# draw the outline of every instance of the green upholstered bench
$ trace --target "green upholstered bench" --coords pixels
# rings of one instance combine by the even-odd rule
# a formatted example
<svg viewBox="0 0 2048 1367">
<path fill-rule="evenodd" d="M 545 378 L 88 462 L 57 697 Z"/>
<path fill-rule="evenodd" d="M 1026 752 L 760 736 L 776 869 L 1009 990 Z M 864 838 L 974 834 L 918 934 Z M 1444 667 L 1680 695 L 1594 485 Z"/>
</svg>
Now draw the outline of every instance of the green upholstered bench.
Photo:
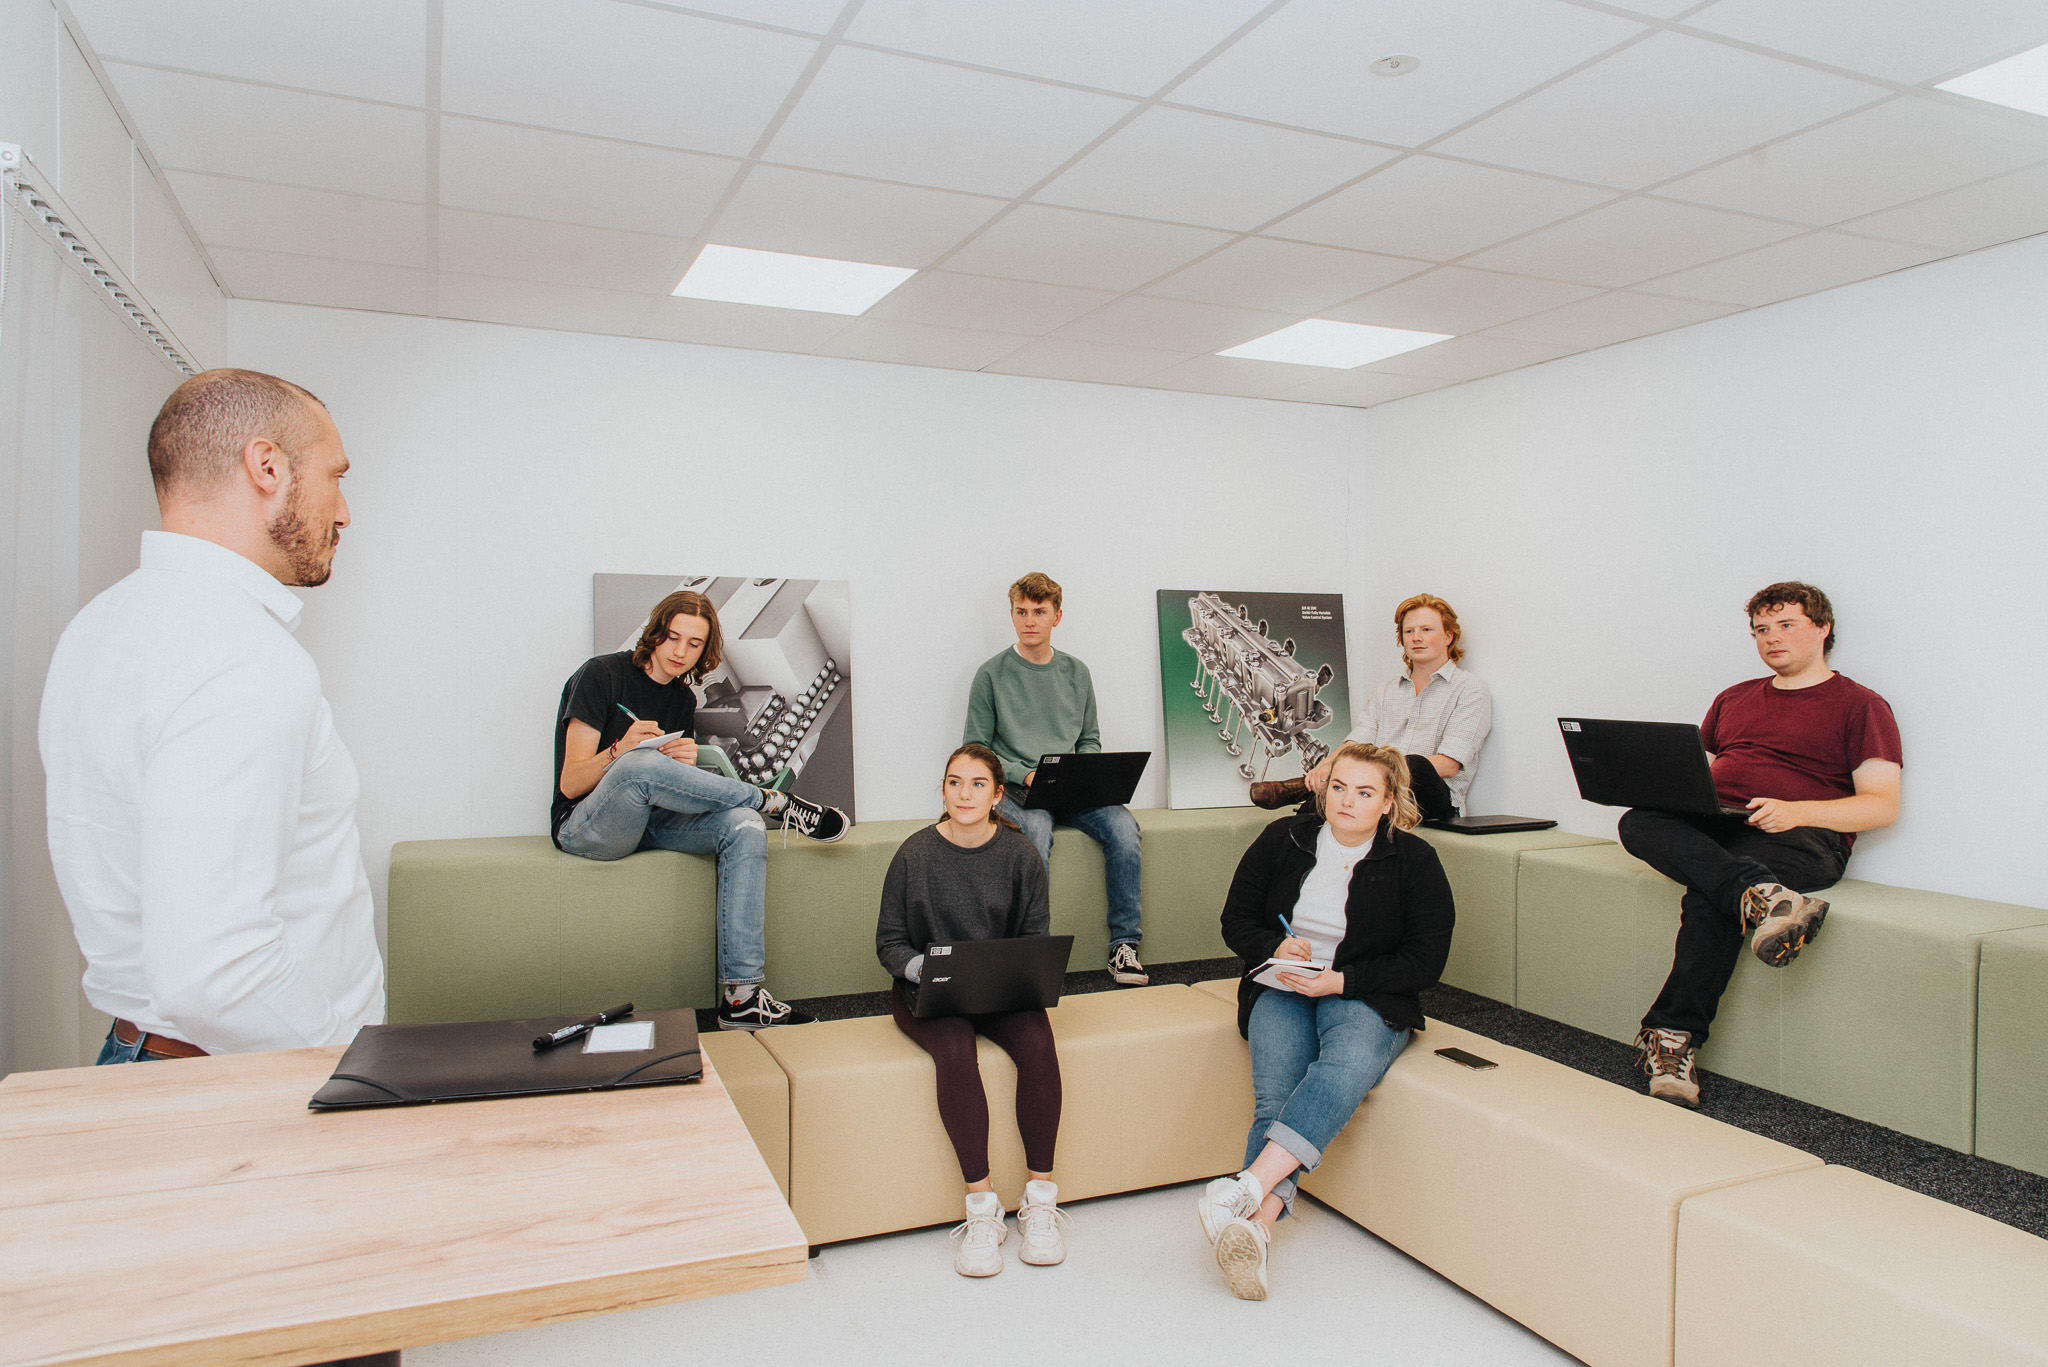
<svg viewBox="0 0 2048 1367">
<path fill-rule="evenodd" d="M 1454 894 L 1457 918 L 1450 956 L 1441 980 L 1445 983 L 1512 1006 L 1516 1001 L 1517 885 L 1521 856 L 1530 851 L 1595 845 L 1609 842 L 1556 830 L 1473 835 L 1420 828 L 1416 831 L 1438 851 Z"/>
<path fill-rule="evenodd" d="M 1981 949 L 1977 1031 L 1976 1152 L 1979 1156 L 2048 1176 L 2048 925 L 1984 936 Z"/>
<path fill-rule="evenodd" d="M 1832 907 L 1822 936 L 1793 965 L 1774 970 L 1743 954 L 1700 1062 L 1709 1070 L 1963 1151 L 1973 1152 L 1976 1108 L 1979 952 L 1987 935 L 2048 923 L 2048 911 L 1844 879 L 1825 895 Z M 1612 844 L 1529 852 L 1519 862 L 1516 1004 L 1522 1009 L 1629 1042 L 1668 972 L 1679 915 L 1680 888 Z"/>
</svg>

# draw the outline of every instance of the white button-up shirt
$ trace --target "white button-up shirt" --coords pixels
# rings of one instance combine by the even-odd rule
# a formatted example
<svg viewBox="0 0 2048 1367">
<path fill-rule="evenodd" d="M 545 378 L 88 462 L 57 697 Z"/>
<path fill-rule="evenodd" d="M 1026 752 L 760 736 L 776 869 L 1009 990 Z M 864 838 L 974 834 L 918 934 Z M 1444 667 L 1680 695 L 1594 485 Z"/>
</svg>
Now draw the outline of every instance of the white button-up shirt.
<svg viewBox="0 0 2048 1367">
<path fill-rule="evenodd" d="M 1467 795 L 1475 773 L 1476 763 L 1491 726 L 1491 692 L 1477 676 L 1448 661 L 1433 674 L 1419 695 L 1406 673 L 1386 682 L 1368 698 L 1363 713 L 1346 738 L 1397 748 L 1405 754 L 1442 754 L 1462 765 L 1459 773 L 1445 781 L 1460 812 L 1468 812 Z"/>
<path fill-rule="evenodd" d="M 261 567 L 222 546 L 174 533 L 144 532 L 139 569 L 88 603 L 66 628 L 50 664 L 41 710 L 38 741 L 47 777 L 47 833 L 56 876 L 87 963 L 84 994 L 96 1009 L 217 1053 L 345 1043 L 384 1014 L 384 972 L 375 942 L 373 905 L 355 826 L 358 772 L 335 731 L 314 661 L 294 638 L 302 603 Z"/>
</svg>

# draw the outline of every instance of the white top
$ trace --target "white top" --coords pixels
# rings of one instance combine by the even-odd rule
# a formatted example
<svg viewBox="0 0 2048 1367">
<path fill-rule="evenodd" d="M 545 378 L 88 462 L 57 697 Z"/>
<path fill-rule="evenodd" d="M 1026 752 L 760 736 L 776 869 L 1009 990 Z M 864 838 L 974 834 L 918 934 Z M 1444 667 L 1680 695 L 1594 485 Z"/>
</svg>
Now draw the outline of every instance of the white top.
<svg viewBox="0 0 2048 1367">
<path fill-rule="evenodd" d="M 1370 836 L 1362 845 L 1347 848 L 1338 842 L 1331 828 L 1325 823 L 1317 836 L 1315 865 L 1305 879 L 1290 919 L 1296 936 L 1309 942 L 1314 959 L 1327 962 L 1332 960 L 1349 924 L 1346 908 L 1353 866 L 1370 852 L 1374 841 Z"/>
<path fill-rule="evenodd" d="M 1478 677 L 1449 660 L 1432 674 L 1419 695 L 1406 673 L 1387 681 L 1367 698 L 1364 710 L 1346 739 L 1393 747 L 1405 754 L 1442 754 L 1462 765 L 1459 773 L 1446 781 L 1459 812 L 1467 812 L 1467 795 L 1476 771 L 1476 762 L 1490 730 L 1492 717 L 1491 691 Z"/>
<path fill-rule="evenodd" d="M 355 825 L 358 772 L 335 732 L 312 657 L 294 640 L 301 602 L 258 565 L 214 543 L 177 534 L 144 532 L 139 569 L 88 603 L 66 628 L 50 665 L 40 715 L 39 746 L 47 777 L 47 833 L 56 876 L 86 962 L 84 994 L 96 1009 L 217 1053 L 345 1043 L 384 1014 L 384 972 L 375 941 L 373 905 Z"/>
</svg>

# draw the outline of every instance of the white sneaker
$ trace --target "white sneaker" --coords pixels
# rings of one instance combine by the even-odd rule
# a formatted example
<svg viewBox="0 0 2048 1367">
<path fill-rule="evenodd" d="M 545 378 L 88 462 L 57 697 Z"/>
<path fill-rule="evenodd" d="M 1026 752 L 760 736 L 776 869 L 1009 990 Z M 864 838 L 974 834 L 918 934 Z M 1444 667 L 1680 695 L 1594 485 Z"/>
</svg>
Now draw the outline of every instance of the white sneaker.
<svg viewBox="0 0 2048 1367">
<path fill-rule="evenodd" d="M 1267 1251 L 1269 1237 L 1263 1226 L 1249 1219 L 1239 1218 L 1231 1221 L 1223 1227 L 1216 1241 L 1216 1260 L 1232 1293 L 1242 1299 L 1261 1301 L 1267 1297 Z"/>
<path fill-rule="evenodd" d="M 1069 1217 L 1057 1207 L 1057 1188 L 1055 1182 L 1032 1180 L 1027 1182 L 1017 1217 L 1021 1245 L 1019 1259 L 1026 1264 L 1045 1266 L 1061 1264 L 1066 1256 L 1061 1227 L 1072 1224 Z"/>
<path fill-rule="evenodd" d="M 1004 1268 L 1000 1249 L 1008 1233 L 1000 1198 L 994 1192 L 969 1192 L 966 1197 L 966 1219 L 950 1233 L 961 1241 L 955 1260 L 955 1271 L 963 1276 L 982 1277 L 997 1275 Z"/>
<path fill-rule="evenodd" d="M 1233 1220 L 1250 1218 L 1256 1211 L 1266 1195 L 1256 1178 L 1247 1172 L 1235 1177 L 1218 1178 L 1208 1183 L 1198 1200 L 1198 1211 L 1205 1235 L 1212 1244 L 1216 1242 L 1223 1228 Z"/>
</svg>

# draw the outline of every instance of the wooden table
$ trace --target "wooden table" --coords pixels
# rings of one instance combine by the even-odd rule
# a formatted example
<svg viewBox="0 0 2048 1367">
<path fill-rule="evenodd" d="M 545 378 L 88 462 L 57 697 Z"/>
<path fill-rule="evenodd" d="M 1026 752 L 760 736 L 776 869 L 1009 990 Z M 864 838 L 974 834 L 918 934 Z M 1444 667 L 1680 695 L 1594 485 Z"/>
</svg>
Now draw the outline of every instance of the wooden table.
<svg viewBox="0 0 2048 1367">
<path fill-rule="evenodd" d="M 0 1364 L 296 1364 L 340 1358 L 805 1279 L 807 1244 L 707 1057 L 701 1084 L 335 1113 L 312 1113 L 305 1105 L 342 1053 L 332 1048 L 13 1074 L 0 1083 Z"/>
</svg>

